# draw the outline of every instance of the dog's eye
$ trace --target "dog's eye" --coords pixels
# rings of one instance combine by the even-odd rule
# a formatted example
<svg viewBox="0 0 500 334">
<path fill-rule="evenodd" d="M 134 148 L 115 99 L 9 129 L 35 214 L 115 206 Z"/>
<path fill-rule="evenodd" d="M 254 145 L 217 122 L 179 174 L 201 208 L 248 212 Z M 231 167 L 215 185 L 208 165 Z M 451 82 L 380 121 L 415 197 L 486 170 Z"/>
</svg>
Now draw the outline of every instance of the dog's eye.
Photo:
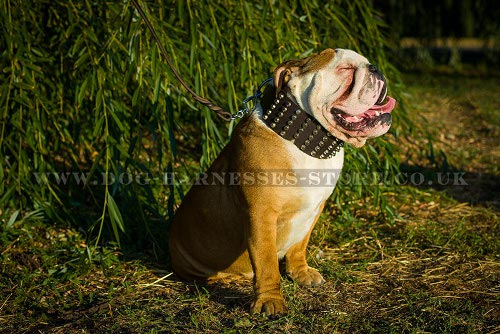
<svg viewBox="0 0 500 334">
<path fill-rule="evenodd" d="M 356 68 L 352 66 L 342 66 L 337 68 L 337 72 L 341 74 L 345 74 L 350 73 L 350 72 L 355 70 Z"/>
</svg>

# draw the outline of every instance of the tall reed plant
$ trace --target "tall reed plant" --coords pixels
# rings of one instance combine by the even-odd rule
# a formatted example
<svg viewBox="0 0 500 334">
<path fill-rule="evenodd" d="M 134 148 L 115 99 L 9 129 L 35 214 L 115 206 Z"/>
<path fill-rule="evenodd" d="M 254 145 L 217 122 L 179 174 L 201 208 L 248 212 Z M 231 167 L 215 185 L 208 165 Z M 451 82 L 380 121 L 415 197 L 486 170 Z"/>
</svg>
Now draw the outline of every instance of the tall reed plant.
<svg viewBox="0 0 500 334">
<path fill-rule="evenodd" d="M 3 225 L 12 227 L 28 219 L 42 219 L 48 224 L 70 223 L 89 233 L 89 247 L 111 240 L 141 249 L 153 245 L 155 250 L 162 249 L 169 221 L 195 175 L 206 168 L 227 141 L 234 124 L 223 122 L 207 109 L 195 104 L 175 80 L 162 60 L 149 32 L 129 1 L 70 0 L 66 1 L 1 0 L 0 22 L 0 215 Z M 393 95 L 399 96 L 400 86 L 397 71 L 387 60 L 383 20 L 368 0 L 298 1 L 255 0 L 251 1 L 222 0 L 206 1 L 181 0 L 171 1 L 148 0 L 141 2 L 181 74 L 199 94 L 208 97 L 232 112 L 238 111 L 242 100 L 284 60 L 307 56 L 328 47 L 350 48 L 364 54 L 381 68 L 387 76 Z M 392 148 L 384 138 L 375 140 L 360 150 L 347 149 L 346 170 L 363 174 L 381 170 L 394 171 L 399 167 Z M 391 214 L 391 208 L 382 196 L 383 188 L 353 184 L 336 190 L 338 204 L 367 197 L 384 212 Z M 395 113 L 394 136 L 409 123 L 399 108 Z"/>
</svg>

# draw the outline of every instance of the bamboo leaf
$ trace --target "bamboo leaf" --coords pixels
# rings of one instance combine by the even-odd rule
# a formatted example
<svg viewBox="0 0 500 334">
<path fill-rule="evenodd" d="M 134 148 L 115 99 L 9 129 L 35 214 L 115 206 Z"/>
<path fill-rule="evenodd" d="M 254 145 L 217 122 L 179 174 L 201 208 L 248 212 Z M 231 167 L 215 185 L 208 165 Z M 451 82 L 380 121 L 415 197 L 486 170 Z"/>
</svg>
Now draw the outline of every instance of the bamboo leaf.
<svg viewBox="0 0 500 334">
<path fill-rule="evenodd" d="M 7 228 L 11 228 L 15 222 L 18 216 L 20 211 L 18 210 L 17 210 L 13 212 L 11 216 L 6 225 Z"/>
<path fill-rule="evenodd" d="M 111 226 L 113 231 L 113 234 L 118 244 L 120 244 L 119 229 L 121 232 L 125 232 L 124 223 L 123 224 L 123 219 L 116 203 L 110 193 L 108 192 L 107 200 Z"/>
</svg>

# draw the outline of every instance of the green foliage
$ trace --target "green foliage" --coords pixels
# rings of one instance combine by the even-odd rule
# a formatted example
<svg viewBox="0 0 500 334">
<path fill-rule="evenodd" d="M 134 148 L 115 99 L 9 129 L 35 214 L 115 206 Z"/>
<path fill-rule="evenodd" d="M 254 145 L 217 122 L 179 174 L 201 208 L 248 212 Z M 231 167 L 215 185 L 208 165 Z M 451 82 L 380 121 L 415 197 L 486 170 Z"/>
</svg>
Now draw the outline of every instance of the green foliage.
<svg viewBox="0 0 500 334">
<path fill-rule="evenodd" d="M 145 26 L 130 3 L 86 0 L 52 1 L 3 0 L 0 6 L 0 68 L 3 78 L 0 82 L 0 218 L 9 226 L 35 210 L 50 222 L 70 222 L 88 231 L 94 241 L 115 239 L 142 249 L 150 244 L 162 247 L 169 220 L 188 186 L 181 182 L 166 182 L 174 174 L 176 180 L 191 179 L 214 159 L 226 141 L 234 124 L 225 124 L 207 110 L 195 104 L 172 78 Z M 271 0 L 247 1 L 222 0 L 210 1 L 179 0 L 166 2 L 154 1 L 142 2 L 181 75 L 201 94 L 224 106 L 231 112 L 238 110 L 240 102 L 283 60 L 306 56 L 327 47 L 351 48 L 364 54 L 381 68 L 389 79 L 392 95 L 399 96 L 400 85 L 397 72 L 387 61 L 384 50 L 387 45 L 382 34 L 383 22 L 367 0 L 309 1 L 280 2 Z M 347 171 L 363 174 L 376 170 L 395 171 L 398 167 L 394 148 L 382 138 L 360 150 L 348 149 Z M 392 212 L 383 195 L 383 189 L 355 184 L 340 188 L 337 193 L 345 197 L 337 202 L 369 196 L 386 214 Z M 400 109 L 396 113 L 393 135 L 410 124 Z"/>
</svg>

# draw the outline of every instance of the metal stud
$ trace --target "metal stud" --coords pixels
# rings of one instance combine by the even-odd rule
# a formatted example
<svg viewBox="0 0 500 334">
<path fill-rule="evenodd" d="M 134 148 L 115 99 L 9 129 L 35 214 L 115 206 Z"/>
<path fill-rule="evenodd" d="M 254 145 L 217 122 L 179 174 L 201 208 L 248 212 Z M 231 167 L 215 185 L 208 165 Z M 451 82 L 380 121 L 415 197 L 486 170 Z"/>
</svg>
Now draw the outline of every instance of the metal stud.
<svg viewBox="0 0 500 334">
<path fill-rule="evenodd" d="M 299 135 L 298 133 L 294 134 L 293 138 L 294 137 L 296 140 L 299 136 Z"/>
<path fill-rule="evenodd" d="M 271 123 L 271 127 L 274 128 L 276 127 L 276 124 L 275 123 Z"/>
<path fill-rule="evenodd" d="M 296 115 L 300 114 L 301 112 L 300 108 L 299 110 L 298 108 L 295 112 Z"/>
<path fill-rule="evenodd" d="M 316 155 L 316 151 L 312 151 L 310 154 L 311 156 L 315 156 Z"/>
<path fill-rule="evenodd" d="M 273 120 L 277 123 L 281 120 L 279 119 L 281 118 L 277 117 Z"/>
<path fill-rule="evenodd" d="M 267 113 L 269 115 L 271 115 L 272 111 L 273 110 L 268 110 Z"/>
<path fill-rule="evenodd" d="M 267 114 L 266 116 L 265 114 L 263 117 L 264 120 L 267 120 L 268 118 Z"/>
<path fill-rule="evenodd" d="M 322 153 L 320 156 L 321 159 L 324 159 L 325 157 L 324 153 L 323 155 Z"/>
<path fill-rule="evenodd" d="M 314 138 L 314 136 L 313 135 L 309 135 L 308 139 L 309 137 L 309 140 L 313 140 Z"/>
<path fill-rule="evenodd" d="M 308 141 L 307 139 L 304 143 L 305 145 L 309 145 L 310 143 L 309 139 Z"/>
<path fill-rule="evenodd" d="M 278 100 L 277 98 L 274 102 L 275 104 L 279 104 L 280 102 L 279 98 Z"/>
<path fill-rule="evenodd" d="M 296 115 L 292 115 L 291 119 L 294 120 L 298 119 L 297 118 L 297 116 Z"/>
<path fill-rule="evenodd" d="M 281 111 L 278 115 L 279 117 L 283 117 L 284 113 L 282 112 Z"/>
<path fill-rule="evenodd" d="M 303 150 L 306 148 L 306 145 L 301 145 L 300 149 Z"/>
<path fill-rule="evenodd" d="M 280 134 L 282 136 L 284 136 L 286 132 L 285 131 L 281 131 Z"/>
<path fill-rule="evenodd" d="M 275 109 L 276 107 L 275 103 L 274 105 L 273 103 L 271 106 L 271 109 Z"/>
<path fill-rule="evenodd" d="M 282 128 L 286 131 L 290 130 L 289 129 L 289 126 L 287 125 Z"/>
<path fill-rule="evenodd" d="M 316 128 L 316 129 L 320 130 L 318 129 L 321 129 L 321 125 L 317 125 Z"/>
<path fill-rule="evenodd" d="M 315 148 L 315 151 L 319 151 L 320 149 L 319 145 L 318 147 L 317 145 Z"/>
<path fill-rule="evenodd" d="M 299 131 L 297 132 L 301 133 L 305 130 L 302 128 L 301 128 L 297 130 Z"/>
<path fill-rule="evenodd" d="M 322 138 L 322 141 L 327 141 L 328 138 L 325 136 Z"/>
<path fill-rule="evenodd" d="M 322 141 L 320 141 L 319 144 L 319 146 L 324 146 L 324 142 Z"/>
<path fill-rule="evenodd" d="M 318 130 L 316 129 L 314 129 L 313 132 L 314 135 L 317 135 L 318 134 Z"/>
<path fill-rule="evenodd" d="M 285 107 L 290 107 L 291 106 L 291 102 L 287 102 L 285 105 L 287 106 Z"/>
<path fill-rule="evenodd" d="M 286 96 L 282 93 L 280 93 L 279 95 L 279 99 L 280 97 L 281 99 L 285 97 Z"/>
</svg>

